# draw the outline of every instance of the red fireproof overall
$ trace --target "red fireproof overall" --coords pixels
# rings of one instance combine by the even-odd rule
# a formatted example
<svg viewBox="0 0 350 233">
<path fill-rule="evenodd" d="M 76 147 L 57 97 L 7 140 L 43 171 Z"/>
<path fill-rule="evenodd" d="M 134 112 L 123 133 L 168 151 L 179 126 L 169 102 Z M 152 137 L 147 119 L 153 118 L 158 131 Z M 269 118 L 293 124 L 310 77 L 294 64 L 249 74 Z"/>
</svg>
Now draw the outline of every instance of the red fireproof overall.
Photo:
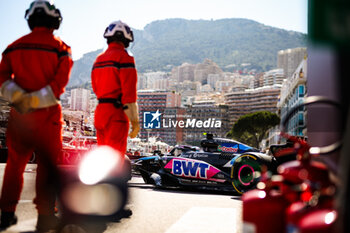
<svg viewBox="0 0 350 233">
<path fill-rule="evenodd" d="M 112 42 L 109 45 L 107 50 L 98 56 L 93 66 L 91 77 L 93 89 L 98 99 L 110 98 L 117 99 L 120 95 L 122 104 L 132 103 L 136 102 L 137 98 L 136 87 L 137 89 L 137 71 L 136 73 L 134 58 L 127 53 L 122 45 Z M 95 127 L 97 131 L 97 139 L 99 145 L 107 145 L 112 147 L 122 153 L 123 159 L 126 151 L 129 126 L 129 121 L 123 109 L 114 107 L 114 105 L 110 103 L 99 103 L 95 112 Z"/>
<path fill-rule="evenodd" d="M 0 201 L 0 207 L 2 211 L 15 211 L 23 185 L 23 173 L 26 165 L 34 151 L 37 161 L 36 196 L 34 200 L 39 214 L 48 215 L 54 212 L 55 194 L 50 177 L 50 169 L 54 168 L 57 159 L 60 155 L 62 151 L 62 117 L 60 104 L 46 108 L 39 109 L 27 114 L 21 114 L 12 108 L 10 114 L 6 136 L 7 140 L 8 156 Z M 0 86 L 4 82 L 12 78 L 15 83 L 27 92 L 31 92 L 39 90 L 45 86 L 50 85 L 57 99 L 63 92 L 68 80 L 73 63 L 71 56 L 71 48 L 52 34 L 52 30 L 42 27 L 36 27 L 32 32 L 24 36 L 8 46 L 2 55 L 2 60 L 0 64 Z"/>
</svg>

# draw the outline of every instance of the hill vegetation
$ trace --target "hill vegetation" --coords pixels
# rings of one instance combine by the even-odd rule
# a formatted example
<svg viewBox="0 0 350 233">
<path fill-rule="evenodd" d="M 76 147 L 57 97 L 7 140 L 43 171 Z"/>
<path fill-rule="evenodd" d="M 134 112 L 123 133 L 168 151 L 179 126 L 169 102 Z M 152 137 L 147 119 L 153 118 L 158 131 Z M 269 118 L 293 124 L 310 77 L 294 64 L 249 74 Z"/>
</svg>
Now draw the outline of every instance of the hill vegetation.
<svg viewBox="0 0 350 233">
<path fill-rule="evenodd" d="M 201 63 L 205 58 L 209 58 L 219 65 L 224 70 L 230 71 L 237 69 L 245 68 L 258 71 L 266 71 L 276 67 L 277 59 L 277 52 L 285 48 L 306 47 L 306 35 L 302 33 L 280 29 L 264 25 L 253 20 L 237 19 L 207 20 L 197 20 L 171 19 L 155 21 L 149 24 L 142 30 L 134 30 L 135 41 L 131 48 L 137 66 L 138 72 L 155 71 L 170 71 L 172 67 L 180 65 L 185 62 L 193 64 Z M 69 85 L 75 85 L 86 82 L 90 79 L 90 73 L 92 64 L 95 58 L 102 50 L 96 50 L 85 55 L 74 63 L 71 79 Z"/>
</svg>

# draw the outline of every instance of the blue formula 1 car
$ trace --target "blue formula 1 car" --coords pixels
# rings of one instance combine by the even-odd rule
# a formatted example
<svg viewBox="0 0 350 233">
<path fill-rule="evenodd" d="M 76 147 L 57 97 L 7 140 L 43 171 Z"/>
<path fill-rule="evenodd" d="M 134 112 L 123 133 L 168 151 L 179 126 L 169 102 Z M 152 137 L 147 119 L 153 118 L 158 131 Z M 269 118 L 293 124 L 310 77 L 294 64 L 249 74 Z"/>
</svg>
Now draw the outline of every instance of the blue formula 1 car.
<svg viewBox="0 0 350 233">
<path fill-rule="evenodd" d="M 140 173 L 145 183 L 154 185 L 158 187 L 185 187 L 231 191 L 241 194 L 246 191 L 254 188 L 260 177 L 263 164 L 269 169 L 276 169 L 276 159 L 272 156 L 258 152 L 258 150 L 234 140 L 219 138 L 215 138 L 209 133 L 206 138 L 201 140 L 201 148 L 185 146 L 177 146 L 168 154 L 141 158 L 133 164 L 133 169 Z"/>
</svg>

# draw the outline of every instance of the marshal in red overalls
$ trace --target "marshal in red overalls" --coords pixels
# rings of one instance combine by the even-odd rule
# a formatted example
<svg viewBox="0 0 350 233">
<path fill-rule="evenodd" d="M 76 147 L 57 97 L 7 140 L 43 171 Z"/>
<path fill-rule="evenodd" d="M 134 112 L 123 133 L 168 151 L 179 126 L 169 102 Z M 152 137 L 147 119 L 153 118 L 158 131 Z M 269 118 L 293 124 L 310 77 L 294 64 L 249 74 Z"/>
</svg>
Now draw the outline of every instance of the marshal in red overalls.
<svg viewBox="0 0 350 233">
<path fill-rule="evenodd" d="M 111 31 L 119 32 L 128 26 L 119 21 L 111 24 L 106 30 L 105 35 L 108 40 L 108 49 L 98 56 L 93 66 L 91 77 L 93 89 L 99 101 L 98 105 L 95 112 L 95 127 L 97 131 L 97 139 L 99 145 L 107 145 L 112 147 L 120 152 L 123 156 L 126 151 L 129 128 L 129 120 L 132 122 L 133 131 L 138 125 L 138 116 L 137 109 L 135 109 L 137 97 L 137 73 L 135 66 L 134 58 L 127 53 L 125 44 L 121 42 L 122 38 L 114 38 L 112 35 L 109 40 L 106 34 Z M 127 111 L 132 111 L 131 116 Z M 115 33 L 110 34 L 115 36 Z"/>
<path fill-rule="evenodd" d="M 53 36 L 53 31 L 58 28 L 62 18 L 58 9 L 48 1 L 34 1 L 26 12 L 26 16 L 31 32 L 9 45 L 3 53 L 0 65 L 0 77 L 1 95 L 12 104 L 6 136 L 8 151 L 8 157 L 4 177 L 0 201 L 1 215 L 1 227 L 5 228 L 16 223 L 17 219 L 14 215 L 15 210 L 19 200 L 23 185 L 23 173 L 29 159 L 35 152 L 37 163 L 36 196 L 34 201 L 39 214 L 37 230 L 48 230 L 41 223 L 50 228 L 55 225 L 46 225 L 48 219 L 53 219 L 56 194 L 56 179 L 52 179 L 55 174 L 51 172 L 56 168 L 56 161 L 62 151 L 62 120 L 61 107 L 58 100 L 68 82 L 73 62 L 71 58 L 71 49 L 60 38 Z"/>
<path fill-rule="evenodd" d="M 39 212 L 46 213 L 51 211 L 47 202 L 52 201 L 52 198 L 47 198 L 47 189 L 38 184 L 42 182 L 46 179 L 46 167 L 40 165 L 43 159 L 53 162 L 61 152 L 62 143 L 61 136 L 62 121 L 61 110 L 61 106 L 57 104 L 49 107 L 37 109 L 27 114 L 22 114 L 11 108 L 7 131 L 8 158 L 0 203 L 1 210 L 14 211 L 22 188 L 23 180 L 23 172 L 28 161 L 34 151 L 37 156 L 38 167 L 37 174 L 37 196 L 35 200 Z M 62 94 L 67 83 L 73 62 L 70 56 L 71 52 L 70 48 L 58 38 L 53 36 L 52 30 L 43 27 L 41 28 L 36 28 L 29 34 L 21 38 L 12 44 L 4 51 L 2 61 L 0 65 L 0 86 L 6 81 L 12 79 L 19 86 L 27 92 L 32 92 L 37 91 L 49 85 L 58 100 L 61 93 Z"/>
</svg>

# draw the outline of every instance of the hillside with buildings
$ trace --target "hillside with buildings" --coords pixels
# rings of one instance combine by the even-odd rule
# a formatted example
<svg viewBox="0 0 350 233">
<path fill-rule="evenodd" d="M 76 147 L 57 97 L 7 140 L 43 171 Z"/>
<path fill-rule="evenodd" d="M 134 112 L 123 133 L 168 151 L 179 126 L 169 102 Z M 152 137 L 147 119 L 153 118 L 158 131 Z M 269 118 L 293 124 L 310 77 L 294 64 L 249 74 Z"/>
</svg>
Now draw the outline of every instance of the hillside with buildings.
<svg viewBox="0 0 350 233">
<path fill-rule="evenodd" d="M 216 63 L 208 58 L 199 63 L 185 63 L 174 67 L 168 72 L 163 71 L 139 73 L 138 82 L 138 100 L 141 129 L 139 136 L 141 140 L 145 141 L 151 137 L 157 138 L 171 145 L 182 144 L 198 145 L 204 133 L 211 133 L 220 137 L 226 137 L 227 132 L 231 129 L 234 123 L 243 115 L 259 111 L 268 111 L 276 113 L 283 119 L 288 111 L 290 109 L 304 99 L 307 94 L 307 48 L 298 47 L 279 51 L 275 54 L 277 62 L 275 68 L 264 72 L 254 73 L 247 71 L 234 70 L 230 72 L 224 70 Z M 60 99 L 62 104 L 65 123 L 65 130 L 81 130 L 82 135 L 93 135 L 94 112 L 98 101 L 92 91 L 91 84 L 87 82 L 82 85 L 74 87 L 68 87 Z M 305 135 L 307 131 L 305 117 L 307 113 L 302 109 L 292 116 L 287 130 L 295 135 Z M 1 118 L 0 136 L 4 136 L 9 110 L 8 103 L 0 98 Z M 279 143 L 278 128 L 271 130 L 261 146 L 263 149 L 271 144 Z M 155 113 L 159 115 L 157 123 L 147 121 L 147 117 Z"/>
<path fill-rule="evenodd" d="M 302 47 L 306 47 L 306 35 L 298 32 L 284 30 L 264 25 L 254 21 L 246 19 L 199 20 L 171 19 L 155 21 L 149 24 L 142 30 L 134 30 L 135 40 L 134 44 L 130 48 L 135 58 L 137 68 L 139 73 L 162 71 L 167 72 L 171 71 L 172 69 L 185 63 L 194 64 L 202 63 L 205 59 L 209 59 L 217 64 L 223 71 L 246 70 L 253 72 L 259 72 L 271 70 L 276 67 L 277 59 L 276 55 L 278 51 L 290 48 Z M 92 52 L 86 54 L 80 59 L 75 62 L 69 84 L 69 86 L 76 86 L 88 81 L 90 78 L 90 73 L 93 61 L 102 50 L 98 48 L 92 48 Z"/>
<path fill-rule="evenodd" d="M 253 73 L 246 71 L 235 70 L 231 72 L 222 70 L 213 60 L 205 59 L 199 64 L 184 63 L 174 67 L 168 72 L 163 71 L 139 73 L 138 82 L 138 102 L 140 113 L 141 130 L 139 136 L 143 141 L 151 137 L 156 137 L 171 145 L 181 143 L 197 145 L 205 133 L 211 133 L 220 137 L 224 137 L 238 119 L 243 115 L 259 111 L 268 111 L 277 113 L 283 118 L 288 110 L 303 99 L 307 92 L 306 87 L 307 52 L 305 48 L 299 47 L 279 51 L 275 54 L 277 62 L 275 68 L 265 72 Z M 65 94 L 60 97 L 65 110 L 64 114 L 66 119 L 72 119 L 80 124 L 93 125 L 93 114 L 97 101 L 91 89 L 91 85 L 87 83 L 80 87 L 68 88 Z M 305 131 L 305 112 L 301 112 L 294 115 L 288 129 L 295 135 L 303 135 Z M 263 147 L 277 142 L 278 131 L 272 130 L 264 143 Z M 158 112 L 162 115 L 156 125 L 147 121 L 147 114 L 152 114 Z"/>
<path fill-rule="evenodd" d="M 238 19 L 230 19 L 213 21 L 172 19 L 153 22 L 145 27 L 144 31 L 135 31 L 136 43 L 133 49 L 138 69 L 138 101 L 141 130 L 138 136 L 143 142 L 152 137 L 157 138 L 171 145 L 182 144 L 198 145 L 204 133 L 211 133 L 219 137 L 225 137 L 236 121 L 243 115 L 259 111 L 268 111 L 276 113 L 283 119 L 288 111 L 307 95 L 306 83 L 307 77 L 307 49 L 302 46 L 305 42 L 305 35 L 269 27 L 250 20 Z M 61 98 L 66 131 L 80 131 L 84 135 L 93 135 L 94 111 L 98 102 L 91 88 L 90 75 L 92 65 L 96 57 L 102 50 L 96 50 L 85 55 L 75 62 L 70 82 Z M 293 135 L 306 135 L 305 111 L 299 111 L 292 116 L 288 129 Z M 0 118 L 1 122 L 0 135 L 4 135 L 9 109 L 7 102 L 0 101 L 1 113 Z M 264 148 L 278 141 L 278 129 L 273 129 L 260 147 Z"/>
</svg>

